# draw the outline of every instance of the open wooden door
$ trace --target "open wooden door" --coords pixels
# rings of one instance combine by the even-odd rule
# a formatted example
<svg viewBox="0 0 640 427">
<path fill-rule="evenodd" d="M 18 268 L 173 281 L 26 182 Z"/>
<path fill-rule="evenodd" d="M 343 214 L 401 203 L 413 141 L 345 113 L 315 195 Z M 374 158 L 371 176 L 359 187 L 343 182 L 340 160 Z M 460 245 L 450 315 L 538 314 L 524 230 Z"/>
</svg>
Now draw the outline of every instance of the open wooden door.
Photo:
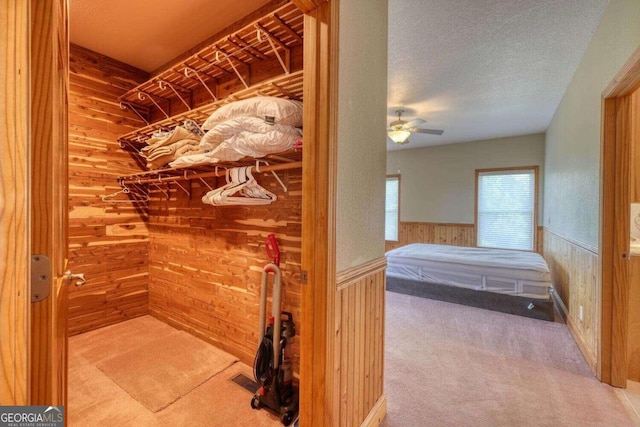
<svg viewBox="0 0 640 427">
<path fill-rule="evenodd" d="M 67 182 L 66 125 L 67 55 L 67 1 L 34 1 L 7 0 L 0 7 L 0 78 L 4 88 L 0 97 L 0 151 L 3 161 L 0 176 L 0 273 L 2 280 L 0 299 L 0 405 L 64 405 L 66 397 L 66 287 L 69 280 L 65 279 Z M 45 284 L 41 291 L 31 292 L 31 278 Z M 38 255 L 40 271 L 36 275 L 31 272 L 33 256 Z"/>
<path fill-rule="evenodd" d="M 63 0 L 47 1 L 31 0 L 31 145 L 30 168 L 31 258 L 48 259 L 48 272 L 35 274 L 34 280 L 49 278 L 48 286 L 49 294 L 45 299 L 35 290 L 31 296 L 31 380 L 30 405 L 66 405 L 67 315 L 67 288 L 70 284 L 70 277 L 66 272 L 67 238 L 67 117 L 68 47 L 68 29 L 67 2 Z"/>
<path fill-rule="evenodd" d="M 602 180 L 600 249 L 601 253 L 601 325 L 598 376 L 603 382 L 619 387 L 625 387 L 627 379 L 640 380 L 640 316 L 636 307 L 640 301 L 640 257 L 630 254 L 630 203 L 640 203 L 640 175 L 637 171 L 637 165 L 640 161 L 640 119 L 639 115 L 640 91 L 640 51 L 639 47 L 603 94 L 603 127 L 601 156 Z"/>
</svg>

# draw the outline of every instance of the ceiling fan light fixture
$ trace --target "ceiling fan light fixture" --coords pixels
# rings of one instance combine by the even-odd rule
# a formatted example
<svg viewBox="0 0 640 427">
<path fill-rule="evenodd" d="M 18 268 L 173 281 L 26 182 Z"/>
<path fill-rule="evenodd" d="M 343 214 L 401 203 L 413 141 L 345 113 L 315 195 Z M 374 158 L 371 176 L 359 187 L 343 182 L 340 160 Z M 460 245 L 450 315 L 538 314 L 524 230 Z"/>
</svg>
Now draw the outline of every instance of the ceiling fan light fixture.
<svg viewBox="0 0 640 427">
<path fill-rule="evenodd" d="M 409 137 L 411 133 L 409 131 L 405 130 L 394 130 L 387 133 L 389 137 L 394 143 L 399 144 L 403 144 L 407 142 Z"/>
</svg>

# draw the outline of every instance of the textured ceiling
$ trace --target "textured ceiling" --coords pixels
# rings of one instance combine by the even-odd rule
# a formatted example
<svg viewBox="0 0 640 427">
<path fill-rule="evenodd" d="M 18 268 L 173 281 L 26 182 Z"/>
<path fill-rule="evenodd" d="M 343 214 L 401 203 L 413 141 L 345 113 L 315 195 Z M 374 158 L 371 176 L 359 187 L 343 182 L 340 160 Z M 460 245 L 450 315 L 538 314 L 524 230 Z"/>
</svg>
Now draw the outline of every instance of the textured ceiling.
<svg viewBox="0 0 640 427">
<path fill-rule="evenodd" d="M 406 119 L 418 117 L 428 120 L 424 127 L 446 130 L 443 136 L 411 134 L 409 145 L 398 146 L 387 140 L 388 149 L 407 149 L 425 146 L 545 132 L 607 5 L 608 0 L 389 0 L 388 121 L 394 120 L 394 112 L 399 106 L 407 110 Z"/>
<path fill-rule="evenodd" d="M 269 2 L 269 0 L 125 0 L 70 0 L 70 36 L 71 42 L 147 71 L 152 71 L 211 36 Z"/>
</svg>

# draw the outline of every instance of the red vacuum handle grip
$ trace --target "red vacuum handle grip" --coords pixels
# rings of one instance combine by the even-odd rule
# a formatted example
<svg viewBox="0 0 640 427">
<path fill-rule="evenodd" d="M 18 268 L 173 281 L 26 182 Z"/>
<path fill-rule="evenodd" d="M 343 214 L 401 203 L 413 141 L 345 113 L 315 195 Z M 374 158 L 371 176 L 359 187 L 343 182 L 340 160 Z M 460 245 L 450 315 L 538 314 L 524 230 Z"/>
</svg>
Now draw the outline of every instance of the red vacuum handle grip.
<svg viewBox="0 0 640 427">
<path fill-rule="evenodd" d="M 265 242 L 265 247 L 268 257 L 272 259 L 275 264 L 279 266 L 280 258 L 280 253 L 276 238 L 274 234 L 269 234 Z"/>
</svg>

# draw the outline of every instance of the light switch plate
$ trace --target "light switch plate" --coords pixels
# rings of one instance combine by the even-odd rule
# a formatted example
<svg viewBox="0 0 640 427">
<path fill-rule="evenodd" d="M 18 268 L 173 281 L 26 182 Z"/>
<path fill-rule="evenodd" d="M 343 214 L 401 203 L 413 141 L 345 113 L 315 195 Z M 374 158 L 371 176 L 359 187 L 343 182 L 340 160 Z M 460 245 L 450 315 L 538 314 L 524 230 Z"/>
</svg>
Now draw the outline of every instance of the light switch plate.
<svg viewBox="0 0 640 427">
<path fill-rule="evenodd" d="M 630 230 L 631 236 L 635 238 L 640 239 L 640 203 L 631 203 L 630 214 Z"/>
</svg>

